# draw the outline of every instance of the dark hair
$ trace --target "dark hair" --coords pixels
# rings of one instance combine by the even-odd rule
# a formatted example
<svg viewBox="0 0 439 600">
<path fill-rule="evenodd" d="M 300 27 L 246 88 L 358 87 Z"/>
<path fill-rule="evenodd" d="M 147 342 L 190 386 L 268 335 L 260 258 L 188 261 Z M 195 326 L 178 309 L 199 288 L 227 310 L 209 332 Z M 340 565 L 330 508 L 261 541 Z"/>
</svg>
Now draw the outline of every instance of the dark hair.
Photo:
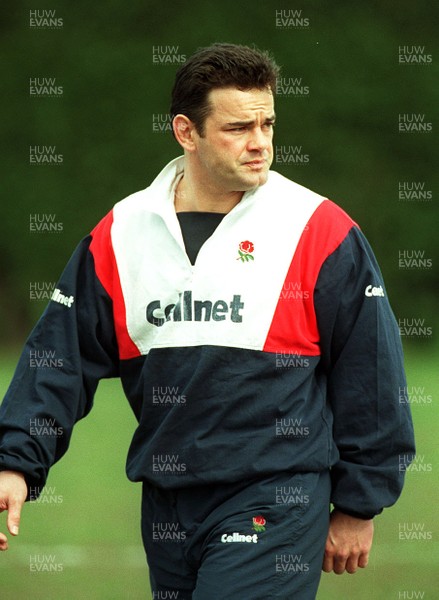
<svg viewBox="0 0 439 600">
<path fill-rule="evenodd" d="M 211 108 L 209 104 L 208 95 L 211 90 L 216 88 L 233 87 L 243 90 L 271 88 L 274 94 L 279 68 L 267 52 L 245 46 L 226 43 L 216 43 L 208 47 L 201 48 L 182 65 L 177 72 L 172 92 L 172 98 L 170 112 L 172 121 L 177 114 L 185 114 L 194 124 L 199 134 L 203 136 L 205 119 L 209 115 Z"/>
</svg>

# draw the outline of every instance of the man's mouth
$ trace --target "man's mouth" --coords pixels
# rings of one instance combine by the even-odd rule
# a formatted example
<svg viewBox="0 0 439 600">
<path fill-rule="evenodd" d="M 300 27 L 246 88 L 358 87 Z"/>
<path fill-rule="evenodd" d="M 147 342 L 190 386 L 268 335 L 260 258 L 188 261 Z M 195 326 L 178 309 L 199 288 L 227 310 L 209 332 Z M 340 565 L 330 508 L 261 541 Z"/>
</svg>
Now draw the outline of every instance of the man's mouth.
<svg viewBox="0 0 439 600">
<path fill-rule="evenodd" d="M 266 162 L 266 160 L 262 159 L 255 159 L 257 160 L 249 161 L 245 162 L 244 164 L 252 168 L 253 169 L 260 169 L 265 166 Z"/>
</svg>

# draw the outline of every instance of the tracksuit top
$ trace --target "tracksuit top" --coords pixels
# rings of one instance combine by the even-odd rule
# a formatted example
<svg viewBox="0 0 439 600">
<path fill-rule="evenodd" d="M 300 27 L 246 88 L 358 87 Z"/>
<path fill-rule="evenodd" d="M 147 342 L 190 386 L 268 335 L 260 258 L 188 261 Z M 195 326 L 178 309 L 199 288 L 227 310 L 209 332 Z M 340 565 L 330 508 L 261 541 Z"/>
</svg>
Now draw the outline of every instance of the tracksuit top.
<svg viewBox="0 0 439 600">
<path fill-rule="evenodd" d="M 77 248 L 60 279 L 46 309 L 29 338 L 0 411 L 0 468 L 24 472 L 29 487 L 43 488 L 50 466 L 66 452 L 74 423 L 89 412 L 99 379 L 119 376 L 138 423 L 127 456 L 127 475 L 131 481 L 143 481 L 169 489 L 251 480 L 282 472 L 305 472 L 331 469 L 333 505 L 352 514 L 374 515 L 395 502 L 402 489 L 404 470 L 400 470 L 400 457 L 414 452 L 413 432 L 407 399 L 399 332 L 374 255 L 357 225 L 334 203 L 270 170 L 267 183 L 244 194 L 242 200 L 227 214 L 201 248 L 193 266 L 188 259 L 173 202 L 175 186 L 183 171 L 183 157 L 170 162 L 149 187 L 117 203 Z M 52 351 L 64 360 L 61 368 L 30 367 L 29 354 Z"/>
</svg>

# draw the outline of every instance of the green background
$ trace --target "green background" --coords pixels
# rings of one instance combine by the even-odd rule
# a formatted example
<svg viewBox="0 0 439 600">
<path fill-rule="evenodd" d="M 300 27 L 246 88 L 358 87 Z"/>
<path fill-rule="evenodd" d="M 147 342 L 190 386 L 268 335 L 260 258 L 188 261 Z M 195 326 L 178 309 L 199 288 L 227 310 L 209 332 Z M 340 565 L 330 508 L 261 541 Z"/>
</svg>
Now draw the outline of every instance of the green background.
<svg viewBox="0 0 439 600">
<path fill-rule="evenodd" d="M 0 246 L 0 343 L 4 349 L 0 367 L 2 391 L 6 389 L 21 344 L 45 303 L 29 299 L 30 283 L 54 284 L 79 239 L 121 198 L 147 186 L 164 164 L 181 152 L 170 134 L 153 132 L 153 117 L 166 114 L 176 65 L 153 64 L 153 47 L 178 46 L 178 55 L 189 56 L 196 48 L 218 41 L 252 44 L 271 51 L 287 78 L 300 78 L 310 94 L 277 98 L 276 146 L 300 146 L 310 159 L 306 166 L 273 165 L 282 174 L 334 200 L 358 221 L 377 254 L 397 318 L 420 319 L 434 331 L 428 339 L 416 334 L 405 341 L 410 386 L 422 386 L 433 402 L 413 406 L 419 452 L 433 471 L 408 473 L 408 484 L 398 505 L 377 519 L 376 541 L 370 568 L 353 576 L 324 575 L 318 599 L 397 598 L 404 590 L 424 592 L 424 598 L 434 598 L 439 584 L 436 578 L 438 521 L 436 510 L 438 451 L 437 291 L 438 287 L 437 108 L 439 104 L 437 26 L 439 11 L 437 3 L 335 0 L 183 2 L 135 0 L 89 3 L 84 0 L 4 1 L 1 6 L 0 45 L 2 72 L 1 117 L 2 161 L 2 212 Z M 139 529 L 139 488 L 124 479 L 124 461 L 134 422 L 117 382 L 105 382 L 100 388 L 93 413 L 78 425 L 68 455 L 53 469 L 49 483 L 64 500 L 59 504 L 26 506 L 21 537 L 12 541 L 10 552 L 0 556 L 0 598 L 148 598 L 148 586 Z M 58 167 L 29 165 L 29 146 L 55 145 L 64 160 Z M 433 196 L 430 202 L 403 202 L 398 199 L 398 185 L 403 181 L 423 183 Z M 62 573 L 29 573 L 30 554 L 55 554 L 64 567 Z M 404 522 L 422 523 L 434 534 L 431 541 L 398 541 L 398 525 Z M 63 26 L 45 31 L 29 27 L 29 10 L 55 10 Z M 420 114 L 433 126 L 431 133 L 398 133 L 400 113 Z M 63 91 L 60 97 L 30 97 L 29 78 L 54 78 Z M 399 46 L 419 46 L 434 59 L 428 65 L 399 65 Z M 62 228 L 60 233 L 29 233 L 30 214 L 53 215 Z M 397 257 L 404 251 L 418 251 L 431 261 L 431 268 L 400 269 Z M 276 11 L 300 10 L 305 27 L 276 27 Z"/>
</svg>

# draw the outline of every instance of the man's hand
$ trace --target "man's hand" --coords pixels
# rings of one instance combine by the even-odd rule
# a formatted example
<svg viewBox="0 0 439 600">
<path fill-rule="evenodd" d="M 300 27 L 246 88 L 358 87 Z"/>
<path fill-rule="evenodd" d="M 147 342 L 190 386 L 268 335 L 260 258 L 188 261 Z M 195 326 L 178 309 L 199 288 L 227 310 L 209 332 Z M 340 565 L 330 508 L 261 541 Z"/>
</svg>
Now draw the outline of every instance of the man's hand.
<svg viewBox="0 0 439 600">
<path fill-rule="evenodd" d="M 0 471 L 0 512 L 8 510 L 7 526 L 9 531 L 13 536 L 18 535 L 21 509 L 27 496 L 27 486 L 23 474 L 15 471 Z M 0 532 L 0 551 L 8 550 L 8 541 L 6 536 Z"/>
<path fill-rule="evenodd" d="M 335 510 L 331 513 L 329 530 L 325 548 L 325 552 L 323 564 L 323 571 L 328 572 L 334 571 L 337 574 L 342 574 L 345 570 L 350 574 L 355 573 L 358 567 L 363 568 L 367 566 L 369 554 L 372 544 L 374 528 L 373 520 L 365 520 L 356 518 Z"/>
</svg>

